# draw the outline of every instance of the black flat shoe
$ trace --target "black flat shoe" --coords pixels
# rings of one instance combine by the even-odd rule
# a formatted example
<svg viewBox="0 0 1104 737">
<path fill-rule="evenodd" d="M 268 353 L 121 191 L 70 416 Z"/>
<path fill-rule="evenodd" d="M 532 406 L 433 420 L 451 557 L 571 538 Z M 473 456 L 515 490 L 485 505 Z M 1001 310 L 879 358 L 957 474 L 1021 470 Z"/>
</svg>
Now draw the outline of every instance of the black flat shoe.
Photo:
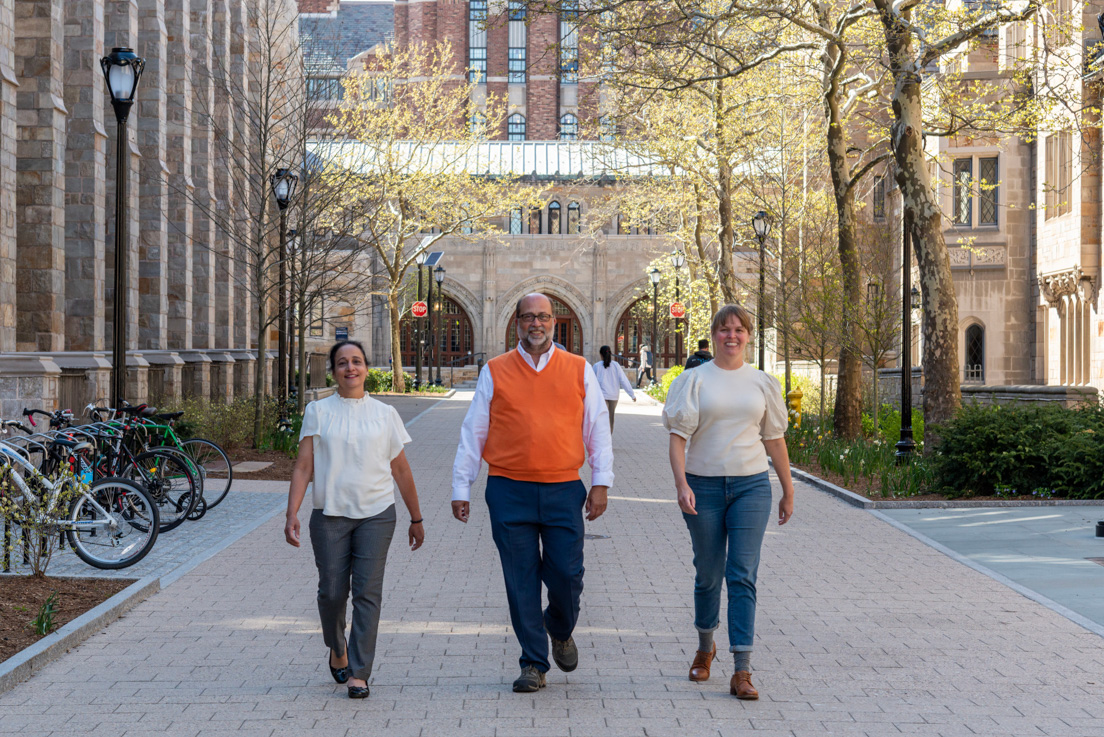
<svg viewBox="0 0 1104 737">
<path fill-rule="evenodd" d="M 362 699 L 367 698 L 370 694 L 370 690 L 368 686 L 361 687 L 355 686 L 348 686 L 348 697 L 351 699 Z"/>
<path fill-rule="evenodd" d="M 339 684 L 344 684 L 348 681 L 350 676 L 348 666 L 337 668 L 333 667 L 328 659 L 328 663 L 331 674 L 335 681 Z"/>
</svg>

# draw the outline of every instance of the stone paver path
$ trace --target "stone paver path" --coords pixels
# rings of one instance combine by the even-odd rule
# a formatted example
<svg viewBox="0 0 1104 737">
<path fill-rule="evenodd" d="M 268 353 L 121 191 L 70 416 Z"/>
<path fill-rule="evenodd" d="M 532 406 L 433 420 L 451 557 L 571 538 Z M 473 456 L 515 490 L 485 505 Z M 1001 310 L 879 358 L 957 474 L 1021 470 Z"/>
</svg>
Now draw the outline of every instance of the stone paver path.
<svg viewBox="0 0 1104 737">
<path fill-rule="evenodd" d="M 516 675 L 518 648 L 509 631 L 503 584 L 480 492 L 467 527 L 450 519 L 449 478 L 457 434 L 470 395 L 457 395 L 414 422 L 409 452 L 422 496 L 428 543 L 412 554 L 399 534 L 390 555 L 377 663 L 370 700 L 350 702 L 329 677 L 313 599 L 316 582 L 309 546 L 296 550 L 283 543 L 280 517 L 264 524 L 17 688 L 0 696 L 0 733 L 31 735 L 319 735 L 688 736 L 748 734 L 795 737 L 831 735 L 1084 736 L 1104 734 L 1104 640 L 875 518 L 808 487 L 798 486 L 797 515 L 788 526 L 768 530 L 760 575 L 758 642 L 754 660 L 760 702 L 738 702 L 726 693 L 732 662 L 722 658 L 707 684 L 690 684 L 685 675 L 697 641 L 691 614 L 692 563 L 688 536 L 674 502 L 658 408 L 620 403 L 615 438 L 618 477 L 609 511 L 587 530 L 609 538 L 588 541 L 582 618 L 576 633 L 581 664 L 572 675 L 552 670 L 547 688 L 536 694 L 512 694 L 508 686 Z"/>
</svg>

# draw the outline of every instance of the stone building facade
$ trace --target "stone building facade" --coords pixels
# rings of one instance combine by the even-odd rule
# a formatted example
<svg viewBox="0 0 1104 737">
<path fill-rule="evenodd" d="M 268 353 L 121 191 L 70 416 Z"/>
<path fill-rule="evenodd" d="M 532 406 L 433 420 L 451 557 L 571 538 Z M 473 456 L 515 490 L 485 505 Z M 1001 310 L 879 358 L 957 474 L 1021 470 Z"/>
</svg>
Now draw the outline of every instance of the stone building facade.
<svg viewBox="0 0 1104 737">
<path fill-rule="evenodd" d="M 249 90 L 259 32 L 256 22 L 265 14 L 281 13 L 294 23 L 297 7 L 289 0 L 0 0 L 0 416 L 13 417 L 25 406 L 55 408 L 108 397 L 109 389 L 113 283 L 116 122 L 98 60 L 113 47 L 131 47 L 147 63 L 129 119 L 124 161 L 129 168 L 127 305 L 128 399 L 187 394 L 224 398 L 251 391 L 254 339 L 250 325 L 250 294 L 239 288 L 243 261 L 207 214 L 231 206 L 239 196 L 217 159 L 228 154 L 227 142 L 214 132 L 244 130 L 227 99 L 232 90 Z"/>
</svg>

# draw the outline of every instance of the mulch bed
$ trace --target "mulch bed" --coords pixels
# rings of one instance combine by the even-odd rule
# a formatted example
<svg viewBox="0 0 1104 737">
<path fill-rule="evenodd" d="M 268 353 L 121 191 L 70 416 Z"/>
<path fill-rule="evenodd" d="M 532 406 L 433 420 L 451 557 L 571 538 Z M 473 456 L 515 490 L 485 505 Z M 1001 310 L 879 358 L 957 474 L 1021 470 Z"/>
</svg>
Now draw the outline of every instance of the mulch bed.
<svg viewBox="0 0 1104 737">
<path fill-rule="evenodd" d="M 232 464 L 245 461 L 251 461 L 272 462 L 271 466 L 259 471 L 243 473 L 237 470 L 234 471 L 234 480 L 266 480 L 289 481 L 296 461 L 290 458 L 283 452 L 271 450 L 257 450 L 249 448 L 243 448 L 227 452 Z"/>
<path fill-rule="evenodd" d="M 31 621 L 36 618 L 42 606 L 53 592 L 57 591 L 57 611 L 54 617 L 55 629 L 68 623 L 132 584 L 134 580 L 97 578 L 72 578 L 16 576 L 0 576 L 0 662 L 4 661 L 41 639 L 31 628 Z"/>
<path fill-rule="evenodd" d="M 931 493 L 905 497 L 883 496 L 881 492 L 880 480 L 876 478 L 867 478 L 863 477 L 845 482 L 842 476 L 826 470 L 814 461 L 806 464 L 792 463 L 793 466 L 814 476 L 873 501 L 1009 501 L 993 495 L 983 496 L 949 497 L 941 494 Z"/>
</svg>

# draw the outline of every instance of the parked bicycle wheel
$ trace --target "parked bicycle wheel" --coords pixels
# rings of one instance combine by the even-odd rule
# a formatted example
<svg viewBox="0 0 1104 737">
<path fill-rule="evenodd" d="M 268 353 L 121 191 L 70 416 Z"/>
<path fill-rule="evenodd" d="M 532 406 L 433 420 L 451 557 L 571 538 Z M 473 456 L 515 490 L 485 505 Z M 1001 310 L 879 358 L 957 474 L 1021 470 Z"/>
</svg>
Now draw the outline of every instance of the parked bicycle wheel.
<svg viewBox="0 0 1104 737">
<path fill-rule="evenodd" d="M 204 478 L 203 485 L 203 496 L 206 502 L 208 510 L 217 506 L 226 496 L 230 488 L 233 477 L 232 468 L 228 457 L 221 447 L 211 441 L 197 438 L 184 441 L 182 445 L 184 449 L 194 460 Z"/>
<path fill-rule="evenodd" d="M 173 455 L 159 451 L 152 451 L 135 456 L 124 477 L 140 484 L 149 494 L 158 508 L 160 520 L 160 532 L 166 532 L 174 529 L 184 522 L 193 510 L 199 495 L 197 485 L 186 463 Z"/>
<path fill-rule="evenodd" d="M 157 506 L 140 485 L 125 479 L 111 477 L 95 482 L 87 494 L 78 496 L 71 505 L 69 512 L 69 527 L 66 531 L 67 540 L 78 556 L 88 564 L 101 569 L 120 569 L 133 565 L 146 556 L 156 541 L 159 529 L 159 514 Z"/>
</svg>

